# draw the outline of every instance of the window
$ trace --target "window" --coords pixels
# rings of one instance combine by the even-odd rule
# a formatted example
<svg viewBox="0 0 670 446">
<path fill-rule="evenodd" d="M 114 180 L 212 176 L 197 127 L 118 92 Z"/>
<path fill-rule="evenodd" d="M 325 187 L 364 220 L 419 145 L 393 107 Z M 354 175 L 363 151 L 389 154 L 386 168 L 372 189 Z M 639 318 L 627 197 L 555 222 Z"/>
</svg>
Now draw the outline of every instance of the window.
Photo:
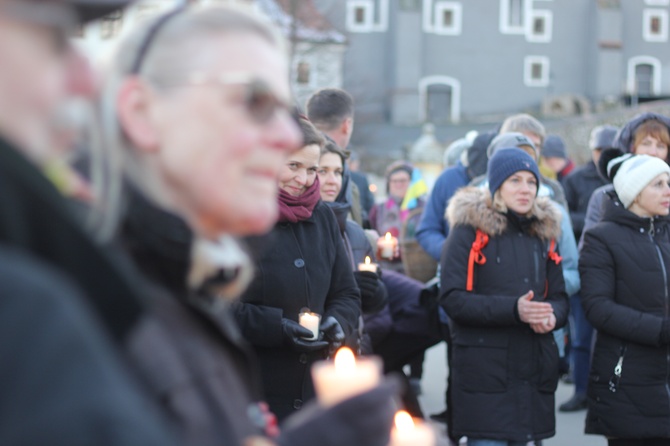
<svg viewBox="0 0 670 446">
<path fill-rule="evenodd" d="M 462 5 L 458 2 L 439 0 L 425 0 L 424 5 L 424 13 L 423 22 L 424 32 L 445 35 L 460 35 L 462 27 Z"/>
<path fill-rule="evenodd" d="M 442 124 L 451 123 L 458 123 L 460 119 L 460 102 L 461 88 L 460 83 L 457 79 L 446 76 L 429 76 L 419 80 L 419 122 L 430 122 Z"/>
<path fill-rule="evenodd" d="M 347 4 L 346 25 L 348 31 L 353 32 L 385 32 L 388 26 L 388 0 L 348 0 Z M 376 8 L 378 10 L 376 15 Z"/>
<path fill-rule="evenodd" d="M 311 68 L 309 62 L 300 62 L 297 64 L 296 75 L 296 82 L 301 85 L 309 85 L 311 76 Z"/>
<path fill-rule="evenodd" d="M 530 15 L 530 19 L 528 22 L 528 26 L 526 30 L 526 39 L 530 42 L 551 42 L 553 27 L 553 15 L 551 11 L 545 10 L 534 10 Z"/>
<path fill-rule="evenodd" d="M 632 58 L 628 61 L 627 86 L 627 93 L 639 97 L 648 97 L 659 96 L 661 89 L 661 62 L 657 58 L 646 56 L 637 56 Z"/>
<path fill-rule="evenodd" d="M 531 87 L 544 87 L 549 85 L 549 58 L 542 56 L 527 56 L 524 60 L 524 85 Z"/>
<path fill-rule="evenodd" d="M 670 0 L 645 0 L 645 3 L 648 5 L 652 5 L 657 6 L 655 5 L 661 6 L 666 5 L 670 5 Z"/>
<path fill-rule="evenodd" d="M 500 31 L 505 34 L 523 34 L 526 29 L 526 20 L 532 2 L 529 0 L 500 0 L 500 12 L 499 23 Z"/>
<path fill-rule="evenodd" d="M 643 12 L 643 38 L 649 42 L 667 42 L 668 38 L 668 11 L 661 9 L 645 9 Z"/>
</svg>

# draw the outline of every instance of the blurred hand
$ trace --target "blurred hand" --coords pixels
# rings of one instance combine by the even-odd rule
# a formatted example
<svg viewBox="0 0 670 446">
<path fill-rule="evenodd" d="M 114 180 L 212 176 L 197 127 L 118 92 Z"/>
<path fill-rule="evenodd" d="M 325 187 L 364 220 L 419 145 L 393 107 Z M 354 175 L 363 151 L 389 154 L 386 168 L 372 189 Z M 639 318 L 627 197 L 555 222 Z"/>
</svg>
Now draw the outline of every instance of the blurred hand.
<svg viewBox="0 0 670 446">
<path fill-rule="evenodd" d="M 287 318 L 283 318 L 281 322 L 282 328 L 282 333 L 284 337 L 284 342 L 295 350 L 301 352 L 314 352 L 328 347 L 329 343 L 321 340 L 312 340 L 304 339 L 313 337 L 312 331 L 302 326 L 297 322 Z"/>
<path fill-rule="evenodd" d="M 345 339 L 345 334 L 342 327 L 335 317 L 331 316 L 327 316 L 324 320 L 321 321 L 320 328 L 324 335 L 324 340 L 328 341 L 329 351 L 330 355 L 333 353 L 342 346 Z"/>
<path fill-rule="evenodd" d="M 534 324 L 530 324 L 531 328 L 535 333 L 542 334 L 551 332 L 555 328 L 556 324 L 556 316 L 552 313 L 542 323 Z"/>
</svg>

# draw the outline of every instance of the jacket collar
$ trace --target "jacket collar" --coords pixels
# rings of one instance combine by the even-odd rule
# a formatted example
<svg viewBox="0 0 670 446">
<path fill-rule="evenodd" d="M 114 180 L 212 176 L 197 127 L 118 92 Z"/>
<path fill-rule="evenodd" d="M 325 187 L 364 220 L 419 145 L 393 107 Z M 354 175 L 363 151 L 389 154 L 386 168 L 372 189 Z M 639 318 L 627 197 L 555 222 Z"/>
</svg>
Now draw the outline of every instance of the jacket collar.
<svg viewBox="0 0 670 446">
<path fill-rule="evenodd" d="M 633 228 L 633 229 L 642 233 L 655 231 L 662 227 L 666 227 L 670 222 L 669 216 L 657 216 L 652 218 L 639 216 L 625 208 L 619 199 L 615 191 L 606 192 L 605 204 L 605 208 L 602 221 L 609 221 Z"/>
<path fill-rule="evenodd" d="M 475 187 L 467 187 L 459 190 L 452 198 L 447 208 L 446 216 L 451 227 L 458 225 L 468 225 L 481 230 L 491 236 L 500 235 L 508 229 L 510 218 L 505 214 L 500 213 L 493 208 L 489 190 Z M 526 232 L 530 235 L 539 237 L 546 240 L 555 239 L 560 236 L 560 222 L 562 217 L 559 209 L 552 203 L 548 197 L 537 197 L 534 205 L 529 216 L 525 218 L 527 224 L 519 225 Z"/>
</svg>

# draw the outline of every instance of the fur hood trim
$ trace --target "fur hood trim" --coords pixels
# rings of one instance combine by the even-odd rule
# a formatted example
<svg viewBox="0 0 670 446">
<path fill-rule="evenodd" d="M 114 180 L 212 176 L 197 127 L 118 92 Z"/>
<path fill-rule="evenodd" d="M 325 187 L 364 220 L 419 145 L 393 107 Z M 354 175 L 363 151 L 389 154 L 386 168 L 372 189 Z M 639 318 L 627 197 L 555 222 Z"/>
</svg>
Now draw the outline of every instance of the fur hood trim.
<svg viewBox="0 0 670 446">
<path fill-rule="evenodd" d="M 507 229 L 508 221 L 507 217 L 493 208 L 491 196 L 489 190 L 473 187 L 467 187 L 458 191 L 451 199 L 447 208 L 446 214 L 450 227 L 458 225 L 468 225 L 481 230 L 491 236 L 497 236 L 501 234 Z M 558 239 L 562 230 L 560 224 L 562 214 L 555 204 L 547 197 L 537 197 L 530 214 L 538 219 L 531 224 L 530 235 L 539 237 L 544 240 Z"/>
</svg>

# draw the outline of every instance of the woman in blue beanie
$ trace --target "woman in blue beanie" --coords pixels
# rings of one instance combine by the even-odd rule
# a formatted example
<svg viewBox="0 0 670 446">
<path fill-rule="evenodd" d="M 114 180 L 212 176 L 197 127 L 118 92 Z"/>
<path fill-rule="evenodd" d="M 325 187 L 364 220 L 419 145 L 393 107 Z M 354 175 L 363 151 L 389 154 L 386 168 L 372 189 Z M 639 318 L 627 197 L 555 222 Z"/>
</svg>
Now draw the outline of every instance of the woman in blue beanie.
<svg viewBox="0 0 670 446">
<path fill-rule="evenodd" d="M 551 331 L 566 324 L 569 303 L 564 288 L 561 261 L 555 241 L 560 234 L 560 212 L 546 197 L 537 197 L 539 170 L 533 158 L 517 147 L 498 150 L 488 162 L 489 189 L 465 188 L 456 193 L 448 205 L 447 216 L 451 229 L 442 253 L 441 304 L 449 316 L 453 354 L 450 366 L 451 412 L 450 428 L 454 437 L 467 436 L 469 446 L 525 445 L 529 442 L 551 437 L 555 434 L 554 395 L 558 380 L 558 351 Z"/>
</svg>

